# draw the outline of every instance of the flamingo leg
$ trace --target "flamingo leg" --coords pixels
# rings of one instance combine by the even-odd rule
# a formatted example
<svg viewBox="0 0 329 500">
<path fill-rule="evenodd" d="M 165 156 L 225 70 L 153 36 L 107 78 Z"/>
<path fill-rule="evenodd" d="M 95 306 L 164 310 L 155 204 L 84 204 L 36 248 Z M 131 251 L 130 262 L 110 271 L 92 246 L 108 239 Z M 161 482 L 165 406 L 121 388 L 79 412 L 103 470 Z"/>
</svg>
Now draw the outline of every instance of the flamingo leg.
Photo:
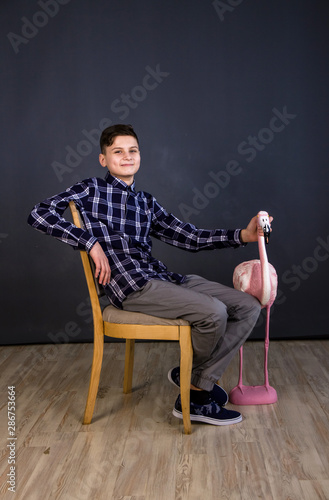
<svg viewBox="0 0 329 500">
<path fill-rule="evenodd" d="M 243 375 L 243 346 L 241 346 L 239 352 L 239 375 L 238 386 L 241 390 L 243 385 L 242 381 Z"/>
<path fill-rule="evenodd" d="M 266 331 L 265 335 L 264 352 L 264 371 L 265 387 L 269 387 L 268 366 L 268 360 L 269 340 L 269 331 L 270 311 L 270 307 L 272 306 L 266 306 Z"/>
</svg>

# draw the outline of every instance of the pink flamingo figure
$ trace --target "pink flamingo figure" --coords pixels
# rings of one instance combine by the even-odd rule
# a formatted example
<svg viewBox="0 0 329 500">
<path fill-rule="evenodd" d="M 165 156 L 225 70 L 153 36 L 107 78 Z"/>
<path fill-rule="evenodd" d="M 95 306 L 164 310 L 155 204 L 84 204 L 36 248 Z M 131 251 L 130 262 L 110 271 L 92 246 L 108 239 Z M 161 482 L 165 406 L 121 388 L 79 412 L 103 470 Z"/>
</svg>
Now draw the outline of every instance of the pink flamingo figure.
<svg viewBox="0 0 329 500">
<path fill-rule="evenodd" d="M 243 356 L 243 347 L 240 348 L 240 368 L 238 385 L 232 389 L 229 396 L 230 400 L 233 404 L 242 405 L 270 404 L 277 402 L 277 393 L 275 389 L 269 385 L 268 374 L 269 325 L 270 313 L 270 308 L 276 297 L 278 280 L 276 271 L 272 265 L 268 263 L 267 255 L 265 245 L 268 241 L 270 230 L 270 223 L 268 213 L 264 211 L 260 211 L 257 216 L 258 234 L 258 243 L 260 260 L 253 260 L 242 263 L 235 268 L 233 276 L 233 282 L 234 288 L 250 294 L 254 296 L 260 301 L 262 308 L 266 308 L 266 329 L 264 355 L 264 373 L 265 383 L 261 386 L 245 386 L 242 382 Z M 258 229 L 261 227 L 262 231 Z"/>
</svg>

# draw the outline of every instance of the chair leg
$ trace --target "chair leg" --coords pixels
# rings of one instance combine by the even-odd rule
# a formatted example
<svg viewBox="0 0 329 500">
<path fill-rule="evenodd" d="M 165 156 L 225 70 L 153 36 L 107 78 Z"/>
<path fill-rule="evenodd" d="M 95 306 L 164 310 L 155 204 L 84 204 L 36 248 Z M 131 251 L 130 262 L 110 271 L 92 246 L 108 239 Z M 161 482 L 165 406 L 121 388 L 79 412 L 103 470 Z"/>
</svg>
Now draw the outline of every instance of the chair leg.
<svg viewBox="0 0 329 500">
<path fill-rule="evenodd" d="M 191 330 L 190 326 L 180 326 L 180 349 L 181 353 L 180 362 L 180 388 L 182 409 L 184 430 L 185 434 L 191 434 L 190 405 L 190 390 L 191 376 L 193 352 L 191 338 Z"/>
<path fill-rule="evenodd" d="M 130 393 L 131 393 L 132 389 L 133 366 L 134 364 L 134 354 L 135 340 L 133 339 L 126 339 L 125 363 L 125 364 L 124 375 L 123 393 L 124 392 L 125 394 Z"/>
<path fill-rule="evenodd" d="M 100 376 L 102 365 L 104 345 L 104 337 L 103 333 L 99 334 L 95 333 L 94 338 L 94 347 L 90 381 L 88 395 L 84 415 L 83 424 L 90 424 L 92 419 L 99 385 Z"/>
</svg>

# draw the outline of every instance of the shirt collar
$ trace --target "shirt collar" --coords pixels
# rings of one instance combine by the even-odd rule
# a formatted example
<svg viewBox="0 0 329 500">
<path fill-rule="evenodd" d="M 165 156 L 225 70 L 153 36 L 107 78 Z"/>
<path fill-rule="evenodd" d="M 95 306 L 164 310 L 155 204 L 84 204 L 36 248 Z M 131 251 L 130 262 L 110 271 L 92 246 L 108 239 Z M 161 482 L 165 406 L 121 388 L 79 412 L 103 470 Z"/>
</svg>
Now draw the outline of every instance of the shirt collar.
<svg viewBox="0 0 329 500">
<path fill-rule="evenodd" d="M 115 187 L 117 187 L 127 191 L 131 191 L 135 192 L 135 181 L 129 186 L 123 181 L 111 175 L 108 171 L 105 177 L 105 181 Z"/>
</svg>

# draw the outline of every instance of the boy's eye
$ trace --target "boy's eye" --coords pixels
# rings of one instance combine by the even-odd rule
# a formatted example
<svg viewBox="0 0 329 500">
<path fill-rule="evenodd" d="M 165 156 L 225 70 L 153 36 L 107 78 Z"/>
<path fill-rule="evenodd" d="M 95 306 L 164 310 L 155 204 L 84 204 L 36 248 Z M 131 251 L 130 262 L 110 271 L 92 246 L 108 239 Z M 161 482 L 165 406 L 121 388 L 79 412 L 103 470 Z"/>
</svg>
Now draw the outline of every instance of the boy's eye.
<svg viewBox="0 0 329 500">
<path fill-rule="evenodd" d="M 122 150 L 116 150 L 115 149 L 114 154 L 118 154 L 122 153 Z M 138 150 L 130 150 L 129 153 L 138 153 Z"/>
</svg>

